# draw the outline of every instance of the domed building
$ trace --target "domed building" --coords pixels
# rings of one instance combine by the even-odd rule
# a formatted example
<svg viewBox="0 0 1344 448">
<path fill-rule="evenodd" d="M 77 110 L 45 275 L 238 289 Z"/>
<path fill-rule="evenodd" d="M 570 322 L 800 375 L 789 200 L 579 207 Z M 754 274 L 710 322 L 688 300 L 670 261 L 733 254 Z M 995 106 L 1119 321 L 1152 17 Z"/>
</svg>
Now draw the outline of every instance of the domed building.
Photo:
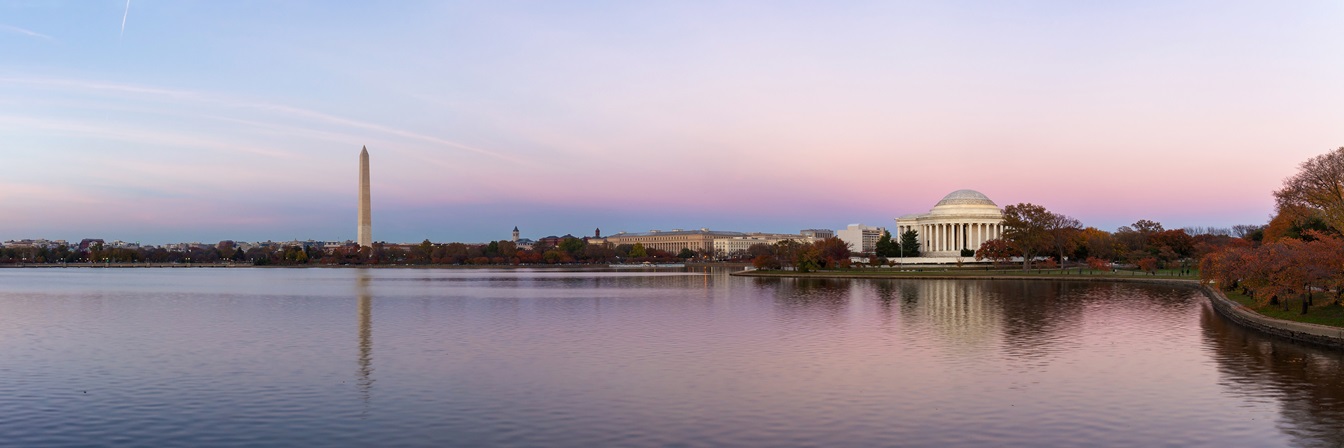
<svg viewBox="0 0 1344 448">
<path fill-rule="evenodd" d="M 894 239 L 908 230 L 914 230 L 918 235 L 922 257 L 958 257 L 962 249 L 978 249 L 984 241 L 999 238 L 1002 233 L 1002 212 L 995 203 L 982 193 L 972 190 L 957 190 L 947 195 L 932 208 L 929 213 L 903 216 L 895 219 L 897 232 L 892 235 Z"/>
</svg>

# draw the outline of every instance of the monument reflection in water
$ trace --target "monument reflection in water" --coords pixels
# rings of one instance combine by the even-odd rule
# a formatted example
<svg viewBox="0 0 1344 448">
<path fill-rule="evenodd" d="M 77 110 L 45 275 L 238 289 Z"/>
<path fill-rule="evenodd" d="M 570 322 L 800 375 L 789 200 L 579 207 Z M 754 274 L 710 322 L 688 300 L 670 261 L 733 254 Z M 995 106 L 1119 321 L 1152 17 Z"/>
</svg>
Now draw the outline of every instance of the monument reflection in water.
<svg viewBox="0 0 1344 448">
<path fill-rule="evenodd" d="M 372 297 L 369 284 L 371 280 L 367 271 L 360 268 L 356 275 L 355 284 L 358 312 L 358 355 L 357 362 L 358 366 L 356 383 L 364 403 L 364 412 L 367 413 L 373 381 L 372 376 Z"/>
</svg>

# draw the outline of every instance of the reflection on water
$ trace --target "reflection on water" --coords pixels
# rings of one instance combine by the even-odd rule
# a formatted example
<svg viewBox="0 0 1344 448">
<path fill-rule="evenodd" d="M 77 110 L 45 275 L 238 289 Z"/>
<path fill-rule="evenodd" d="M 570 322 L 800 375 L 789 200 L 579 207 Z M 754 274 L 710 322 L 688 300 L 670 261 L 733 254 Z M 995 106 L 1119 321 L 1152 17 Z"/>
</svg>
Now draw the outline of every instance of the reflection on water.
<svg viewBox="0 0 1344 448">
<path fill-rule="evenodd" d="M 374 380 L 371 376 L 373 371 L 372 364 L 372 296 L 369 290 L 370 277 L 367 271 L 359 268 L 356 272 L 355 286 L 358 310 L 358 366 L 356 383 L 364 403 L 366 412 Z"/>
<path fill-rule="evenodd" d="M 1153 285 L 1018 281 L 763 279 L 728 277 L 722 271 L 644 272 L 481 270 L 241 269 L 237 270 L 0 270 L 0 434 L 16 446 L 123 444 L 147 446 L 260 445 L 397 446 L 1226 446 L 1339 445 L 1344 442 L 1344 391 L 1340 355 L 1246 332 L 1214 316 L 1194 290 Z M 379 313 L 377 367 L 373 349 L 374 298 Z M 349 313 L 352 295 L 357 318 L 353 336 Z"/>
<path fill-rule="evenodd" d="M 1283 431 L 1292 436 L 1297 444 L 1308 446 L 1339 446 L 1344 443 L 1344 375 L 1344 352 L 1290 343 L 1279 338 L 1245 329 L 1222 319 L 1208 306 L 1200 314 L 1205 346 L 1212 353 L 1223 379 L 1219 382 L 1229 391 L 1248 400 L 1272 400 L 1278 403 Z"/>
</svg>

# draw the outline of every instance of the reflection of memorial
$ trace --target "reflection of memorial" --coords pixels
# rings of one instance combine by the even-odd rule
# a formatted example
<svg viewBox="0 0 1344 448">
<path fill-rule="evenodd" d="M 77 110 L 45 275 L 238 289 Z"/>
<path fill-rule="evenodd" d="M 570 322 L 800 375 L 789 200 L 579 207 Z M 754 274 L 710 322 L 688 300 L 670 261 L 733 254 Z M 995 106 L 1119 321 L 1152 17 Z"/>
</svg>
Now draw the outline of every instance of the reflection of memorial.
<svg viewBox="0 0 1344 448">
<path fill-rule="evenodd" d="M 985 282 L 958 280 L 922 280 L 902 283 L 899 290 L 908 305 L 902 309 L 908 323 L 924 323 L 949 342 L 964 344 L 981 344 L 994 341 L 1001 326 L 1002 317 L 998 301 L 985 296 Z"/>
<path fill-rule="evenodd" d="M 1219 383 L 1249 401 L 1273 400 L 1278 402 L 1282 420 L 1277 425 L 1292 438 L 1295 446 L 1344 446 L 1344 400 L 1344 352 L 1307 346 L 1242 328 L 1217 315 L 1206 306 L 1201 318 L 1205 345 L 1212 350 L 1220 375 L 1226 378 Z"/>
<path fill-rule="evenodd" d="M 930 339 L 953 345 L 999 347 L 1007 358 L 1031 361 L 1035 363 L 1048 362 L 1058 354 L 1058 348 L 1077 344 L 1070 336 L 1080 334 L 1088 297 L 1103 296 L 1109 293 L 1097 289 L 1114 289 L 1113 285 L 1085 282 L 1058 282 L 1015 280 L 927 279 L 858 281 L 839 279 L 819 279 L 757 278 L 754 283 L 760 288 L 770 290 L 769 294 L 782 311 L 801 316 L 822 312 L 839 320 L 857 312 L 850 305 L 856 299 L 870 298 L 877 301 L 888 324 L 897 309 L 905 331 L 925 332 L 936 337 Z"/>
<path fill-rule="evenodd" d="M 358 356 L 357 361 L 358 365 L 356 383 L 361 393 L 361 397 L 366 404 L 369 400 L 373 380 L 371 376 L 373 369 L 371 365 L 372 358 L 371 323 L 371 295 L 369 288 L 370 279 L 367 272 L 361 269 L 357 271 L 356 287 L 357 299 L 358 333 Z"/>
</svg>

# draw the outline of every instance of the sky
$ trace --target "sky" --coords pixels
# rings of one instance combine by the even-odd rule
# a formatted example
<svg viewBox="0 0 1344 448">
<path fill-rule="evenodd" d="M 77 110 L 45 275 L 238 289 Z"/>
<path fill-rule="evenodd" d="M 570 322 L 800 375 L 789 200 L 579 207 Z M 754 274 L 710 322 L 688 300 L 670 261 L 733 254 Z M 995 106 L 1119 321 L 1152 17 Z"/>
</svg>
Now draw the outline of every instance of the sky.
<svg viewBox="0 0 1344 448">
<path fill-rule="evenodd" d="M 933 2 L 647 1 L 635 2 L 456 2 L 0 0 L 0 240 L 101 238 L 154 244 L 179 241 L 348 240 L 356 233 L 358 153 L 366 145 L 371 155 L 374 240 L 394 242 L 497 241 L 518 225 L 524 237 L 680 228 L 784 232 L 861 223 L 890 227 L 895 216 L 925 212 L 950 191 L 974 188 L 1001 205 L 1030 202 L 1107 230 L 1148 218 L 1171 228 L 1265 223 L 1273 212 L 1272 192 L 1307 159 L 1344 145 L 1344 1 Z"/>
</svg>

